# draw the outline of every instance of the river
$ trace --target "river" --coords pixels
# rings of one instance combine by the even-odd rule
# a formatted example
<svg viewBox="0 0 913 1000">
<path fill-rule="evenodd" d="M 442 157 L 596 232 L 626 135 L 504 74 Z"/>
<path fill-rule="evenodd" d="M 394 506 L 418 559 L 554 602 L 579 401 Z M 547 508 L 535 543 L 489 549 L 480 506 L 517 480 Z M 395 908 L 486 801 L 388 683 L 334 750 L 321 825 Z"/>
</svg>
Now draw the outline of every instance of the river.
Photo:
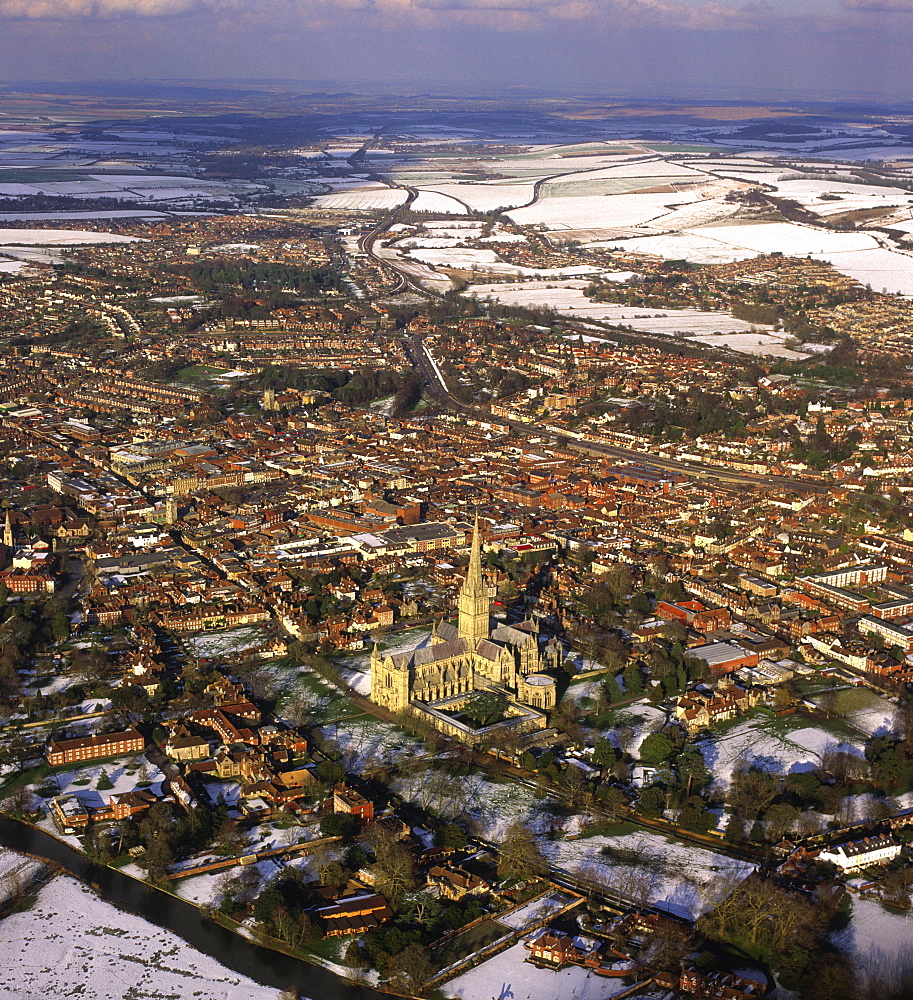
<svg viewBox="0 0 913 1000">
<path fill-rule="evenodd" d="M 82 882 L 93 886 L 101 899 L 124 911 L 139 915 L 150 922 L 177 935 L 197 950 L 216 959 L 227 968 L 265 985 L 282 990 L 293 989 L 311 1000 L 389 1000 L 389 996 L 371 988 L 357 985 L 320 966 L 312 965 L 260 946 L 223 927 L 207 917 L 195 906 L 169 894 L 155 889 L 113 868 L 93 864 L 80 852 L 45 832 L 5 816 L 0 816 L 0 846 L 55 863 Z"/>
</svg>

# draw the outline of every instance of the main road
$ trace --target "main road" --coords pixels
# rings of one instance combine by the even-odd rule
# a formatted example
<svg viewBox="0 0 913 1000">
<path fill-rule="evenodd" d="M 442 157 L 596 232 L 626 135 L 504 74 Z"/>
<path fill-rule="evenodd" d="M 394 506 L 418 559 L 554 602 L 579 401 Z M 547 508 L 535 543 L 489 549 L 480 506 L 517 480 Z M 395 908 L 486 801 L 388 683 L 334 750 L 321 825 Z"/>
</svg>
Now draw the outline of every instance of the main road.
<svg viewBox="0 0 913 1000">
<path fill-rule="evenodd" d="M 715 481 L 725 485 L 753 487 L 757 489 L 779 489 L 797 492 L 827 494 L 828 486 L 789 477 L 744 473 L 716 466 L 681 461 L 658 456 L 645 452 L 565 437 L 534 423 L 529 424 L 500 417 L 495 418 L 489 413 L 467 405 L 454 397 L 448 388 L 442 371 L 420 337 L 414 336 L 406 341 L 407 353 L 422 377 L 423 383 L 429 394 L 448 409 L 477 419 L 494 420 L 510 427 L 512 431 L 529 436 L 550 437 L 563 446 L 583 453 L 621 460 L 692 478 Z"/>
</svg>

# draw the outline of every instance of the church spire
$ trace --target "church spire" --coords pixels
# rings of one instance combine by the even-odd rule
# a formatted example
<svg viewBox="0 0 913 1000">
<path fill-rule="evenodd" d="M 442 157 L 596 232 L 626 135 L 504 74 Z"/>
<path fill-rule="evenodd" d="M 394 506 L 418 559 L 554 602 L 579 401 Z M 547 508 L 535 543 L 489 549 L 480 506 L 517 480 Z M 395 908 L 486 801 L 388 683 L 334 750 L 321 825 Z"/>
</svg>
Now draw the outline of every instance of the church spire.
<svg viewBox="0 0 913 1000">
<path fill-rule="evenodd" d="M 475 593 L 487 593 L 487 589 L 482 572 L 478 514 L 475 515 L 469 564 L 465 584 L 465 590 L 471 590 Z"/>
<path fill-rule="evenodd" d="M 458 626 L 459 637 L 473 644 L 489 635 L 489 626 L 490 604 L 487 586 L 482 572 L 478 514 L 475 516 L 470 556 L 466 577 L 458 598 L 459 621 Z"/>
<path fill-rule="evenodd" d="M 10 508 L 7 506 L 6 511 L 6 515 L 3 536 L 3 544 L 8 549 L 14 549 L 14 536 L 11 518 Z"/>
</svg>

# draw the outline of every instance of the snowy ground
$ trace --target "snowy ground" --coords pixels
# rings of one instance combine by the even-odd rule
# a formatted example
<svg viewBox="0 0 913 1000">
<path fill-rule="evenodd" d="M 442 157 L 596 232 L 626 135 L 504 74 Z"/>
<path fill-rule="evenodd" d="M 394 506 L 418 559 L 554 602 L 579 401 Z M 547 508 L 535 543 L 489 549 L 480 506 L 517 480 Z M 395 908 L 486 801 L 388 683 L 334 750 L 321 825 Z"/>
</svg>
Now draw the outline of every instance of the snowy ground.
<svg viewBox="0 0 913 1000">
<path fill-rule="evenodd" d="M 186 637 L 185 641 L 199 657 L 215 657 L 224 656 L 262 643 L 268 638 L 269 632 L 257 626 L 245 626 L 240 628 L 206 632 Z"/>
<path fill-rule="evenodd" d="M 59 229 L 0 229 L 0 245 L 11 245 L 60 246 L 94 244 L 137 242 L 138 238 L 118 235 L 112 233 Z"/>
<path fill-rule="evenodd" d="M 494 841 L 499 841 L 511 823 L 521 821 L 535 832 L 543 836 L 551 831 L 560 829 L 565 822 L 560 816 L 556 801 L 547 797 L 539 799 L 532 788 L 512 782 L 496 783 L 483 773 L 463 774 L 450 774 L 440 769 L 430 768 L 417 770 L 411 774 L 399 773 L 393 784 L 399 794 L 424 808 L 429 808 L 448 819 L 458 817 L 470 821 L 479 836 Z"/>
<path fill-rule="evenodd" d="M 754 866 L 702 848 L 686 845 L 653 833 L 640 831 L 619 837 L 593 837 L 570 841 L 545 842 L 541 846 L 552 864 L 601 882 L 609 887 L 660 906 L 676 915 L 692 919 L 716 905 L 722 892 L 747 876 Z"/>
<path fill-rule="evenodd" d="M 241 874 L 242 870 L 238 865 L 224 870 L 180 880 L 172 883 L 172 889 L 180 897 L 201 906 L 218 906 L 222 901 L 227 885 Z M 299 857 L 287 864 L 275 859 L 269 859 L 244 867 L 245 876 L 251 871 L 256 871 L 259 878 L 260 891 L 265 884 L 271 881 L 285 868 L 293 867 L 302 871 L 306 880 L 312 880 L 318 876 L 309 869 L 307 857 Z M 145 878 L 145 873 L 137 870 L 136 874 L 141 878 Z"/>
<path fill-rule="evenodd" d="M 87 806 L 97 808 L 110 801 L 112 796 L 134 790 L 141 779 L 152 783 L 146 787 L 159 795 L 164 775 L 156 766 L 137 756 L 81 766 L 71 771 L 58 771 L 44 781 L 48 784 L 60 788 L 59 794 L 74 794 Z M 114 787 L 100 790 L 95 787 L 103 770 Z M 145 779 L 140 777 L 144 773 Z"/>
<path fill-rule="evenodd" d="M 531 201 L 533 194 L 533 183 L 511 183 L 501 184 L 469 183 L 435 184 L 432 189 L 440 195 L 446 196 L 449 204 L 455 204 L 454 198 L 475 210 L 485 212 L 500 208 L 506 208 L 521 205 Z M 458 206 L 458 210 L 466 211 L 462 206 Z M 418 199 L 424 198 L 424 191 Z"/>
<path fill-rule="evenodd" d="M 666 712 L 644 700 L 613 711 L 611 715 L 611 728 L 604 733 L 615 745 L 625 750 L 636 758 L 641 745 L 648 735 L 662 728 L 666 721 Z"/>
<path fill-rule="evenodd" d="M 895 974 L 913 971 L 913 919 L 909 916 L 888 912 L 876 901 L 865 899 L 853 898 L 853 914 L 849 925 L 833 936 L 834 942 L 851 957 L 863 979 L 881 977 L 890 984 Z"/>
<path fill-rule="evenodd" d="M 776 182 L 775 197 L 783 197 L 796 201 L 821 216 L 829 216 L 862 209 L 909 205 L 913 200 L 913 195 L 899 188 L 851 183 L 830 180 L 796 179 Z"/>
<path fill-rule="evenodd" d="M 747 338 L 754 354 L 765 344 L 772 349 L 765 353 L 775 353 L 783 348 L 784 335 L 771 334 L 771 328 L 737 319 L 725 312 L 710 312 L 693 309 L 656 309 L 593 301 L 583 293 L 590 281 L 573 279 L 524 281 L 513 284 L 486 284 L 469 286 L 468 292 L 477 298 L 495 300 L 508 305 L 550 308 L 574 318 L 607 322 L 654 334 L 701 339 L 712 336 L 736 334 Z"/>
<path fill-rule="evenodd" d="M 384 187 L 376 187 L 345 191 L 341 191 L 319 196 L 314 201 L 314 206 L 323 209 L 354 210 L 392 210 L 405 202 L 408 196 L 406 191 L 399 189 Z"/>
<path fill-rule="evenodd" d="M 445 984 L 441 991 L 445 996 L 469 1000 L 490 1000 L 494 996 L 511 997 L 517 1000 L 605 1000 L 625 990 L 623 979 L 608 979 L 576 966 L 555 971 L 539 969 L 524 960 L 530 954 L 521 942 Z"/>
<path fill-rule="evenodd" d="M 277 1000 L 279 991 L 264 987 L 221 966 L 217 961 L 196 951 L 177 936 L 103 902 L 74 879 L 60 875 L 41 891 L 34 906 L 26 912 L 12 914 L 0 923 L 0 994 L 13 1000 L 44 1000 L 49 997 L 79 996 L 85 1000 L 113 1000 L 157 998 L 180 1000 L 203 997 L 225 1000 Z"/>
<path fill-rule="evenodd" d="M 11 893 L 28 884 L 41 866 L 40 862 L 6 849 L 0 848 L 0 904 L 8 899 Z"/>
<path fill-rule="evenodd" d="M 837 693 L 837 710 L 850 726 L 869 736 L 884 735 L 896 731 L 897 705 L 866 688 L 849 688 Z M 822 695 L 812 699 L 817 704 L 822 703 Z"/>
<path fill-rule="evenodd" d="M 411 206 L 413 212 L 435 212 L 462 215 L 467 214 L 467 209 L 465 205 L 456 199 L 438 191 L 420 190 L 417 197 Z"/>
<path fill-rule="evenodd" d="M 389 724 L 370 717 L 363 717 L 334 723 L 323 727 L 324 736 L 335 741 L 343 755 L 347 770 L 353 773 L 359 773 L 372 768 L 391 765 L 400 761 L 422 754 L 424 750 L 421 741 Z"/>
<path fill-rule="evenodd" d="M 556 890 L 540 898 L 535 899 L 505 915 L 501 914 L 497 916 L 498 923 L 517 930 L 521 930 L 528 926 L 537 922 L 569 905 L 574 897 Z"/>
<path fill-rule="evenodd" d="M 694 191 L 670 192 L 664 193 L 650 193 L 561 197 L 543 199 L 528 207 L 513 210 L 507 213 L 512 220 L 521 225 L 542 225 L 551 230 L 605 229 L 633 226 L 641 226 L 681 205 L 695 201 L 699 197 Z"/>
<path fill-rule="evenodd" d="M 725 787 L 729 785 L 733 771 L 741 766 L 752 766 L 782 773 L 790 773 L 811 770 L 820 764 L 821 756 L 826 750 L 839 749 L 861 754 L 861 743 L 839 734 L 840 727 L 835 725 L 834 732 L 830 732 L 823 726 L 795 716 L 775 718 L 765 713 L 757 713 L 741 720 L 730 728 L 719 729 L 700 738 L 697 743 L 718 786 Z"/>
</svg>

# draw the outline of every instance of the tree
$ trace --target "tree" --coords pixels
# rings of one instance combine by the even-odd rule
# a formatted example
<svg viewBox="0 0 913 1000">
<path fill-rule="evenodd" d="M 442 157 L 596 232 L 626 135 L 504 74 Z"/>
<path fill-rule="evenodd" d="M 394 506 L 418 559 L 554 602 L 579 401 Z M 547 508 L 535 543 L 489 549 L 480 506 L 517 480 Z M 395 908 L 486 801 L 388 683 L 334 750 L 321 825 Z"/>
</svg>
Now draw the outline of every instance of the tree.
<svg viewBox="0 0 913 1000">
<path fill-rule="evenodd" d="M 690 746 L 683 749 L 679 754 L 675 762 L 675 767 L 679 777 L 685 786 L 686 794 L 690 795 L 693 790 L 702 788 L 710 781 L 710 774 L 702 754 L 696 747 Z"/>
<path fill-rule="evenodd" d="M 776 794 L 776 785 L 772 776 L 759 768 L 737 769 L 733 774 L 729 793 L 729 803 L 734 813 L 744 820 L 753 820 L 769 806 Z"/>
<path fill-rule="evenodd" d="M 466 833 L 457 823 L 450 823 L 443 826 L 439 832 L 437 840 L 440 846 L 461 849 L 467 846 L 468 840 Z"/>
<path fill-rule="evenodd" d="M 618 751 L 608 738 L 602 736 L 595 744 L 592 757 L 593 763 L 600 767 L 610 767 L 614 764 L 618 757 Z"/>
<path fill-rule="evenodd" d="M 735 815 L 731 815 L 725 828 L 724 839 L 727 843 L 734 844 L 741 843 L 744 838 L 744 825 L 740 819 Z"/>
<path fill-rule="evenodd" d="M 402 903 L 406 895 L 414 890 L 416 884 L 414 862 L 412 855 L 408 848 L 400 842 L 394 842 L 378 850 L 376 862 L 374 866 L 375 884 L 378 890 L 387 897 L 391 904 L 395 907 Z"/>
<path fill-rule="evenodd" d="M 703 801 L 699 796 L 694 796 L 687 801 L 678 818 L 678 825 L 684 829 L 699 833 L 706 833 L 710 830 L 716 828 L 717 818 L 715 814 L 706 809 Z"/>
<path fill-rule="evenodd" d="M 626 811 L 628 807 L 628 802 L 627 797 L 619 787 L 615 786 L 603 786 L 598 797 L 606 814 L 612 819 L 615 819 Z"/>
<path fill-rule="evenodd" d="M 640 748 L 640 760 L 649 765 L 659 765 L 668 759 L 674 748 L 674 743 L 669 737 L 661 733 L 653 733 L 644 740 Z"/>
<path fill-rule="evenodd" d="M 764 816 L 768 836 L 771 841 L 780 841 L 786 834 L 796 830 L 800 816 L 799 811 L 789 803 L 776 803 L 769 808 Z"/>
<path fill-rule="evenodd" d="M 323 836 L 341 837 L 349 840 L 355 836 L 359 828 L 357 819 L 348 813 L 332 813 L 320 819 L 320 831 Z"/>
<path fill-rule="evenodd" d="M 650 786 L 642 790 L 638 801 L 637 810 L 640 814 L 648 818 L 657 818 L 661 816 L 665 808 L 666 802 L 666 798 L 661 789 L 655 786 Z"/>
<path fill-rule="evenodd" d="M 643 675 L 639 666 L 633 663 L 625 669 L 623 676 L 625 690 L 630 694 L 642 694 L 645 689 Z"/>
<path fill-rule="evenodd" d="M 62 642 L 70 636 L 70 622 L 68 617 L 60 610 L 54 617 L 52 621 L 52 634 L 56 642 Z"/>
<path fill-rule="evenodd" d="M 547 871 L 547 864 L 534 834 L 522 821 L 517 821 L 508 826 L 498 852 L 498 874 L 501 879 L 510 878 L 521 880 L 537 876 Z"/>
<path fill-rule="evenodd" d="M 154 839 L 148 844 L 142 859 L 150 879 L 154 883 L 164 883 L 167 879 L 168 868 L 174 861 L 172 849 L 167 839 L 159 837 Z"/>
<path fill-rule="evenodd" d="M 433 967 L 428 949 L 420 944 L 414 943 L 389 958 L 386 964 L 386 971 L 391 985 L 414 995 L 422 991 L 433 976 Z"/>
</svg>

